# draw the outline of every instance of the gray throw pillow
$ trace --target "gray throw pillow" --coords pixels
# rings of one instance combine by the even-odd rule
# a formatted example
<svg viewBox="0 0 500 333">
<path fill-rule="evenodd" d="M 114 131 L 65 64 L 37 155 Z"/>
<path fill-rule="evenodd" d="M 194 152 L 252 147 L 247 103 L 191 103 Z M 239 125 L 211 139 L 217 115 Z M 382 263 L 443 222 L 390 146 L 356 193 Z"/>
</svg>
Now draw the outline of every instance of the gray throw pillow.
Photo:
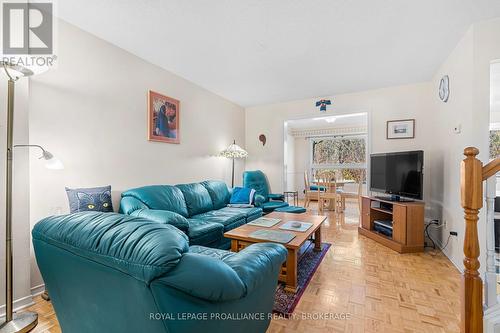
<svg viewBox="0 0 500 333">
<path fill-rule="evenodd" d="M 80 188 L 72 189 L 66 187 L 66 190 L 69 202 L 70 211 L 71 213 L 87 211 L 113 212 L 111 197 L 111 186 L 103 186 L 105 187 L 87 188 Z"/>
</svg>

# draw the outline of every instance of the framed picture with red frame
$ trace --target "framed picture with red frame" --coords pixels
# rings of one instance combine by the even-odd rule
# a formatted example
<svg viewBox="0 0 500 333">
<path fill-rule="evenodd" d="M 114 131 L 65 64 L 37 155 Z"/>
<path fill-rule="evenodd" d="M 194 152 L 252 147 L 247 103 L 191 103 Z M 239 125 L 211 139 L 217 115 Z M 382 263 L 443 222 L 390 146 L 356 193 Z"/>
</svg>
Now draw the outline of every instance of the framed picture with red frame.
<svg viewBox="0 0 500 333">
<path fill-rule="evenodd" d="M 175 99 L 150 90 L 148 94 L 148 140 L 162 142 L 178 144 L 180 143 L 180 129 L 179 125 L 180 115 L 180 101 Z"/>
</svg>

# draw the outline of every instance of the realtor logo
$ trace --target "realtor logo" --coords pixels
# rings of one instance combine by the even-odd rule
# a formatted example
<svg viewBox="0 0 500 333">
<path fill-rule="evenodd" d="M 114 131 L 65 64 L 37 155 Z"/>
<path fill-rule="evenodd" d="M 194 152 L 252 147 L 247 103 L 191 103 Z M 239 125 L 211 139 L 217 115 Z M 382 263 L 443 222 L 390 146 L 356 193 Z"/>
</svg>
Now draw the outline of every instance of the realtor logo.
<svg viewBox="0 0 500 333">
<path fill-rule="evenodd" d="M 27 54 L 48 55 L 53 53 L 53 4 L 48 3 L 3 3 L 3 54 L 17 54 L 15 55 Z"/>
</svg>

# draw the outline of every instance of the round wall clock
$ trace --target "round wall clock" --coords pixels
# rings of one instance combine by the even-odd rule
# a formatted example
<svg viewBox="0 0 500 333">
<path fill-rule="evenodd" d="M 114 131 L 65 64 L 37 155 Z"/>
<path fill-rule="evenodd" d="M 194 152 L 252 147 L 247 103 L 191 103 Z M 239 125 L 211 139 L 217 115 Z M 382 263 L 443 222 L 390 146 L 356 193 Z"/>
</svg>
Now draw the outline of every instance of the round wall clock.
<svg viewBox="0 0 500 333">
<path fill-rule="evenodd" d="M 442 101 L 446 103 L 448 100 L 450 92 L 449 87 L 449 79 L 448 75 L 444 75 L 446 76 L 443 76 L 440 82 L 439 89 L 439 97 Z"/>
</svg>

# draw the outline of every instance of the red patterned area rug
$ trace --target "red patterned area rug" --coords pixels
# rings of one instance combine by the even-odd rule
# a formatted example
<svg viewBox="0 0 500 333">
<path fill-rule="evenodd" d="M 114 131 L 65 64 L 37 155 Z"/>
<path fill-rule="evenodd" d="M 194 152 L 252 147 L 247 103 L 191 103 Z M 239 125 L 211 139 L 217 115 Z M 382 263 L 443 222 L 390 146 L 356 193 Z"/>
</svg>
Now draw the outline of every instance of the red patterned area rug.
<svg viewBox="0 0 500 333">
<path fill-rule="evenodd" d="M 322 251 L 313 251 L 314 244 L 310 244 L 301 256 L 297 265 L 298 276 L 297 279 L 298 288 L 296 293 L 284 291 L 284 284 L 280 283 L 277 288 L 274 301 L 273 312 L 283 315 L 287 317 L 293 312 L 301 297 L 325 255 L 331 246 L 329 243 L 322 243 Z"/>
</svg>

